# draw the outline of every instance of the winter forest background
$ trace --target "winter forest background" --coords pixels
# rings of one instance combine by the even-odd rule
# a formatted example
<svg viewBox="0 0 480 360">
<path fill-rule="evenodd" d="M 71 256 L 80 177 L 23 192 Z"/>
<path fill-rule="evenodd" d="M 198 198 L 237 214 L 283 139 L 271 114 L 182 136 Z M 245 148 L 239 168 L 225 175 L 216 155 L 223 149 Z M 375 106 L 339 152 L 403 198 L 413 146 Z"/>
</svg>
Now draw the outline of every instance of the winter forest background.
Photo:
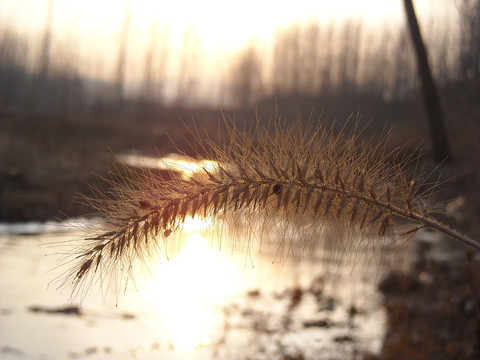
<svg viewBox="0 0 480 360">
<path fill-rule="evenodd" d="M 40 112 L 53 112 L 66 115 L 93 114 L 99 110 L 118 111 L 128 105 L 138 110 L 149 106 L 216 107 L 246 107 L 272 96 L 293 98 L 314 97 L 321 101 L 322 97 L 370 98 L 383 102 L 402 101 L 419 87 L 415 58 L 401 6 L 398 14 L 390 14 L 373 22 L 364 16 L 337 16 L 324 20 L 317 14 L 276 25 L 268 38 L 252 35 L 228 46 L 227 50 L 209 50 L 207 41 L 202 38 L 202 26 L 192 23 L 182 29 L 175 28 L 175 19 L 147 23 L 135 13 L 142 10 L 130 2 L 118 2 L 102 32 L 89 36 L 87 32 L 89 19 L 84 19 L 85 27 L 62 25 L 62 2 L 47 1 L 36 8 L 38 25 L 30 31 L 24 24 L 3 20 L 0 30 L 0 105 L 11 108 L 27 107 Z M 480 6 L 477 0 L 428 2 L 417 11 L 434 76 L 440 87 L 462 82 L 478 82 L 480 49 Z M 217 15 L 219 19 L 236 15 L 220 10 Z M 218 33 L 232 31 L 222 28 L 223 21 L 219 21 Z M 248 27 L 250 22 L 247 17 L 243 23 Z M 90 12 L 97 11 L 92 4 Z"/>
</svg>

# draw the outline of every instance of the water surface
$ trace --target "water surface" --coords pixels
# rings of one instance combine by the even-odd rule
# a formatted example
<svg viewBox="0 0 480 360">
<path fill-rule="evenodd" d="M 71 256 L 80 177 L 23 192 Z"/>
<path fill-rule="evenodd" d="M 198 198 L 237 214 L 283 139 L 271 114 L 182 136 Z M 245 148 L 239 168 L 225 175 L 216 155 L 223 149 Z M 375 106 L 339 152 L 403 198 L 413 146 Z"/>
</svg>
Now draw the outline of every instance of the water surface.
<svg viewBox="0 0 480 360">
<path fill-rule="evenodd" d="M 254 252 L 249 256 L 218 250 L 210 241 L 194 229 L 184 234 L 184 245 L 175 257 L 157 264 L 151 264 L 139 274 L 137 283 L 118 295 L 114 288 L 100 289 L 94 284 L 83 301 L 71 300 L 69 290 L 58 291 L 52 281 L 66 269 L 57 269 L 60 249 L 56 244 L 64 244 L 83 235 L 74 221 L 56 224 L 37 223 L 0 225 L 0 358 L 5 359 L 223 359 L 271 359 L 300 355 L 307 359 L 337 359 L 352 358 L 355 353 L 379 352 L 384 333 L 384 316 L 376 287 L 379 271 L 375 268 L 361 266 L 354 268 L 328 267 L 324 260 L 314 256 L 306 258 L 272 262 L 276 250 L 265 245 L 260 253 Z"/>
</svg>

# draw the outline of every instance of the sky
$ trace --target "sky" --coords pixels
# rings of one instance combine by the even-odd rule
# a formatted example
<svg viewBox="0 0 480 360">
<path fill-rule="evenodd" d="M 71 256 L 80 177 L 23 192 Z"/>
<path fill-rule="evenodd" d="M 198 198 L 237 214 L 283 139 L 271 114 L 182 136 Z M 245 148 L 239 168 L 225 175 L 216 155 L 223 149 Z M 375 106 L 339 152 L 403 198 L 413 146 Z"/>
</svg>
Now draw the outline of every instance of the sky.
<svg viewBox="0 0 480 360">
<path fill-rule="evenodd" d="M 287 25 L 293 21 L 305 22 L 316 19 L 321 23 L 339 23 L 346 18 L 363 20 L 362 26 L 375 30 L 387 26 L 400 26 L 405 23 L 402 0 L 354 0 L 314 1 L 310 0 L 278 1 L 245 0 L 241 2 L 214 0 L 197 1 L 193 0 L 163 1 L 157 0 L 0 0 L 0 37 L 2 27 L 7 27 L 28 40 L 39 53 L 46 26 L 49 3 L 53 4 L 51 53 L 79 64 L 82 75 L 107 79 L 112 76 L 118 56 L 124 25 L 128 19 L 128 43 L 129 73 L 140 74 L 148 47 L 161 48 L 168 45 L 170 60 L 180 56 L 186 33 L 186 29 L 190 29 L 197 53 L 193 55 L 200 58 L 194 66 L 201 68 L 205 78 L 211 78 L 211 72 L 227 71 L 227 64 L 238 49 L 254 39 L 260 44 L 262 52 L 267 53 L 269 41 L 278 27 Z M 414 0 L 419 17 L 439 11 L 441 4 L 452 3 L 456 0 Z"/>
<path fill-rule="evenodd" d="M 253 36 L 263 39 L 268 39 L 276 27 L 297 19 L 317 18 L 324 21 L 345 17 L 362 17 L 370 23 L 381 21 L 388 17 L 390 21 L 398 21 L 403 17 L 401 0 L 348 0 L 326 1 L 298 0 L 293 3 L 289 1 L 269 1 L 247 0 L 240 2 L 234 2 L 217 0 L 197 1 L 182 0 L 178 1 L 132 0 L 54 0 L 53 26 L 64 34 L 76 33 L 88 37 L 93 35 L 118 33 L 123 23 L 125 11 L 129 6 L 132 14 L 131 21 L 132 30 L 142 34 L 153 23 L 169 25 L 172 36 L 180 37 L 184 29 L 189 25 L 195 27 L 200 34 L 203 46 L 208 50 L 228 51 L 247 41 Z M 29 34 L 36 33 L 44 27 L 49 0 L 0 0 L 0 18 L 4 24 L 12 24 L 22 32 Z M 420 3 L 429 2 L 424 0 Z"/>
</svg>

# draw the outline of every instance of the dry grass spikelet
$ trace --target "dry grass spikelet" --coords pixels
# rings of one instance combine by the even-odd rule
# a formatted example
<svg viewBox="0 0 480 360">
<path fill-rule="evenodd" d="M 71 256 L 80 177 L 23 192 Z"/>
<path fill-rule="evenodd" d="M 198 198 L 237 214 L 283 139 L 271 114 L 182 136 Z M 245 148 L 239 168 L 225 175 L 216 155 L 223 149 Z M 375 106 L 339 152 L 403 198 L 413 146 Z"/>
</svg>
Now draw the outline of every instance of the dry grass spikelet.
<svg viewBox="0 0 480 360">
<path fill-rule="evenodd" d="M 75 259 L 61 285 L 68 286 L 81 293 L 95 281 L 104 283 L 111 272 L 120 272 L 123 280 L 128 281 L 134 262 L 161 252 L 173 234 L 180 231 L 187 216 L 212 217 L 219 221 L 247 222 L 252 234 L 262 241 L 275 228 L 280 236 L 276 241 L 286 254 L 311 252 L 321 242 L 325 228 L 334 229 L 336 235 L 333 246 L 338 251 L 358 251 L 362 245 L 380 249 L 384 244 L 397 247 L 423 227 L 432 228 L 480 250 L 478 243 L 442 225 L 431 214 L 439 209 L 428 201 L 435 186 L 429 186 L 415 174 L 407 172 L 407 166 L 417 159 L 399 149 L 387 153 L 388 133 L 378 139 L 361 140 L 362 130 L 355 126 L 353 130 L 336 133 L 333 128 L 311 122 L 306 125 L 301 121 L 289 126 L 276 119 L 271 126 L 263 126 L 258 123 L 249 130 L 240 129 L 228 121 L 226 141 L 220 144 L 209 139 L 205 134 L 197 135 L 206 158 L 218 162 L 216 171 L 205 168 L 191 177 L 173 177 L 168 181 L 164 181 L 148 170 L 122 172 L 116 170 L 108 180 L 112 190 L 106 194 L 99 192 L 84 199 L 105 218 L 106 229 L 85 239 L 73 255 Z M 396 224 L 400 219 L 413 225 L 407 230 L 398 231 Z"/>
</svg>

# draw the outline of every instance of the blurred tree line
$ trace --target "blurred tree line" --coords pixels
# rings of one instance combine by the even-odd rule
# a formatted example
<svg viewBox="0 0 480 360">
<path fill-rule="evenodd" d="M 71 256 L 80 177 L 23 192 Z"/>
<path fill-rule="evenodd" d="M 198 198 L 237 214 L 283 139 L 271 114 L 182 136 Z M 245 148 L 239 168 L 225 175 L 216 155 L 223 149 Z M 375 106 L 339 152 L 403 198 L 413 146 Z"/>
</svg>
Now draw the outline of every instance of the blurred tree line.
<svg viewBox="0 0 480 360">
<path fill-rule="evenodd" d="M 131 53 L 129 49 L 131 15 L 127 6 L 119 38 L 116 66 L 110 82 L 85 76 L 82 71 L 82 65 L 71 46 L 54 43 L 51 29 L 53 0 L 47 10 L 45 31 L 39 49 L 7 27 L 0 27 L 0 106 L 65 114 L 80 114 L 95 111 L 124 108 L 133 105 L 141 107 L 173 105 L 180 106 L 219 105 L 245 108 L 265 98 L 276 97 L 368 96 L 387 101 L 403 98 L 419 85 L 415 56 L 407 28 L 392 28 L 387 26 L 370 30 L 362 20 L 352 19 L 322 23 L 317 20 L 294 22 L 276 30 L 270 52 L 265 52 L 265 44 L 252 40 L 229 59 L 229 70 L 216 74 L 218 87 L 202 91 L 198 72 L 202 61 L 201 41 L 194 28 L 186 29 L 178 60 L 170 51 L 168 28 L 152 24 L 144 53 L 135 55 L 142 59 L 135 67 L 140 76 L 133 82 L 128 74 L 134 67 L 129 66 Z M 451 82 L 480 80 L 480 0 L 465 0 L 457 3 L 458 19 L 454 29 L 438 27 L 445 24 L 420 24 L 424 31 L 433 75 L 439 85 Z"/>
<path fill-rule="evenodd" d="M 317 96 L 337 94 L 353 96 L 360 94 L 378 97 L 385 100 L 400 99 L 419 86 L 415 55 L 406 23 L 404 29 L 385 27 L 369 32 L 362 20 L 356 19 L 347 19 L 340 23 L 321 24 L 315 20 L 307 22 L 295 22 L 277 30 L 274 37 L 274 49 L 271 60 L 262 56 L 261 45 L 252 41 L 239 51 L 231 76 L 231 89 L 232 97 L 238 105 L 244 106 L 265 96 L 289 96 L 310 95 Z M 433 27 L 433 24 L 422 24 L 429 52 L 429 58 L 434 77 L 440 85 L 455 81 L 480 81 L 480 0 L 464 0 L 457 5 L 458 17 L 457 29 L 459 36 L 455 38 L 454 29 Z"/>
</svg>

